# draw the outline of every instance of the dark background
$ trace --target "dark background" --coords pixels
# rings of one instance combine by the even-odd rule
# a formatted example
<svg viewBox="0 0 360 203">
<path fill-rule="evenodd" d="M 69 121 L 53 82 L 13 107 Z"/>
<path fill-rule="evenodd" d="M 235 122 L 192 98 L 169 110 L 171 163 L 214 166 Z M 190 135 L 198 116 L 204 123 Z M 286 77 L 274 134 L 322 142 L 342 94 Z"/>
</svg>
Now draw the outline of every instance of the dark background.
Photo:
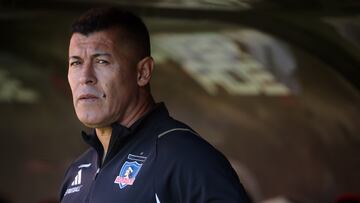
<svg viewBox="0 0 360 203">
<path fill-rule="evenodd" d="M 67 50 L 69 39 L 69 27 L 73 19 L 90 7 L 108 5 L 123 7 L 141 15 L 147 24 L 154 40 L 153 54 L 157 62 L 152 84 L 152 91 L 157 101 L 165 101 L 172 115 L 190 125 L 226 155 L 233 165 L 243 183 L 256 202 L 260 202 L 280 196 L 296 202 L 312 203 L 333 202 L 338 195 L 348 192 L 360 193 L 360 99 L 359 95 L 360 27 L 359 1 L 320 0 L 294 1 L 277 0 L 189 1 L 75 1 L 9 1 L 0 2 L 0 128 L 1 132 L 0 153 L 0 194 L 11 202 L 45 202 L 56 201 L 63 174 L 70 162 L 88 147 L 81 140 L 80 131 L 85 129 L 77 119 L 73 110 L 70 90 L 67 81 Z M 177 58 L 182 53 L 169 52 L 161 46 L 164 34 L 169 34 L 173 37 L 192 37 L 196 35 L 206 38 L 209 33 L 228 38 L 239 51 L 249 54 L 253 59 L 264 66 L 266 72 L 274 76 L 276 82 L 286 85 L 290 91 L 285 94 L 267 94 L 266 87 L 273 85 L 273 81 L 261 83 L 256 93 L 232 94 L 219 82 L 216 94 L 211 94 L 187 70 L 185 61 L 190 58 Z M 261 47 L 269 46 L 270 54 L 265 62 L 252 53 L 248 42 L 231 38 L 226 33 L 249 31 L 259 33 L 276 42 L 269 45 L 261 41 L 250 40 Z M 279 43 L 284 47 L 287 54 L 291 56 L 296 68 L 289 74 L 276 73 L 276 48 Z M 207 57 L 209 53 L 216 53 L 217 46 L 207 43 L 198 57 Z M 235 78 L 238 83 L 244 84 L 253 78 Z M 219 63 L 232 65 L 225 59 Z M 190 44 L 184 47 L 195 48 Z"/>
</svg>

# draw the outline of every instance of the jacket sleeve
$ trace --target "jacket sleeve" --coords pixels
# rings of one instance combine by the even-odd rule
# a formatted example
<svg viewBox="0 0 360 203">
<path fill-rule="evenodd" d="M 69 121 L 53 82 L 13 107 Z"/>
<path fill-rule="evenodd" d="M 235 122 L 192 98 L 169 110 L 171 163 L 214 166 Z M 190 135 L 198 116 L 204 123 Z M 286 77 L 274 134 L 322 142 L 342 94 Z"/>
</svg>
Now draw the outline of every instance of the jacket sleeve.
<svg viewBox="0 0 360 203">
<path fill-rule="evenodd" d="M 158 139 L 157 148 L 156 169 L 156 184 L 157 195 L 161 203 L 165 202 L 192 203 L 249 203 L 251 202 L 236 173 L 223 155 L 203 139 L 190 132 L 173 132 Z"/>
</svg>

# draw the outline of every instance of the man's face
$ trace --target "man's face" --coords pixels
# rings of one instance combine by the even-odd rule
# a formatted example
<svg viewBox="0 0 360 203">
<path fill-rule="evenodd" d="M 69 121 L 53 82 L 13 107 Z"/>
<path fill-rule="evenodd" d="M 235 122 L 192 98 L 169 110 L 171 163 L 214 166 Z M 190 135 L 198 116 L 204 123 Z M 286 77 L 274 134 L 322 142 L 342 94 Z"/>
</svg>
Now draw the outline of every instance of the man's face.
<svg viewBox="0 0 360 203">
<path fill-rule="evenodd" d="M 68 80 L 71 88 L 75 110 L 79 120 L 87 126 L 96 128 L 109 126 L 113 122 L 122 120 L 128 114 L 132 104 L 136 99 L 138 90 L 137 81 L 136 66 L 131 61 L 129 53 L 123 52 L 126 50 L 118 39 L 117 35 L 119 31 L 114 29 L 107 30 L 92 33 L 87 36 L 77 33 L 73 34 L 70 41 L 69 52 L 69 59 Z"/>
</svg>

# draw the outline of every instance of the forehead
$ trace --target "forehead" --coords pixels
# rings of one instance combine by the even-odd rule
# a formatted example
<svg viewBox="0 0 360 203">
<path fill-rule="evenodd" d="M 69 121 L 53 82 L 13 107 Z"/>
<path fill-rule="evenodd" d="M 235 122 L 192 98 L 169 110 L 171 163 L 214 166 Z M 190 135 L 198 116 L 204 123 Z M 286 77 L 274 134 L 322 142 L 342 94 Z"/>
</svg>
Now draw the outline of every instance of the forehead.
<svg viewBox="0 0 360 203">
<path fill-rule="evenodd" d="M 108 30 L 107 30 L 95 32 L 87 35 L 84 35 L 80 33 L 74 33 L 71 38 L 70 40 L 69 51 L 70 54 L 74 52 L 80 52 L 85 50 L 90 51 L 109 51 L 111 52 L 116 51 L 118 37 L 117 36 L 117 31 L 112 29 Z"/>
</svg>

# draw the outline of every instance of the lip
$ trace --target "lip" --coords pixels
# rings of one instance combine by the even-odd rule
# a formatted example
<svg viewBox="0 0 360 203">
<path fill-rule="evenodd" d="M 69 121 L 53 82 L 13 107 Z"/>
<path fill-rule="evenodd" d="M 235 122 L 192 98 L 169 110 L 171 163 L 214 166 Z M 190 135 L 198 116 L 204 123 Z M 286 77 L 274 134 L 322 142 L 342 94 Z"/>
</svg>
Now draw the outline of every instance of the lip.
<svg viewBox="0 0 360 203">
<path fill-rule="evenodd" d="M 82 101 L 80 100 L 94 100 L 99 99 L 99 97 L 95 95 L 91 94 L 83 94 L 79 96 L 78 99 L 78 100 Z"/>
</svg>

